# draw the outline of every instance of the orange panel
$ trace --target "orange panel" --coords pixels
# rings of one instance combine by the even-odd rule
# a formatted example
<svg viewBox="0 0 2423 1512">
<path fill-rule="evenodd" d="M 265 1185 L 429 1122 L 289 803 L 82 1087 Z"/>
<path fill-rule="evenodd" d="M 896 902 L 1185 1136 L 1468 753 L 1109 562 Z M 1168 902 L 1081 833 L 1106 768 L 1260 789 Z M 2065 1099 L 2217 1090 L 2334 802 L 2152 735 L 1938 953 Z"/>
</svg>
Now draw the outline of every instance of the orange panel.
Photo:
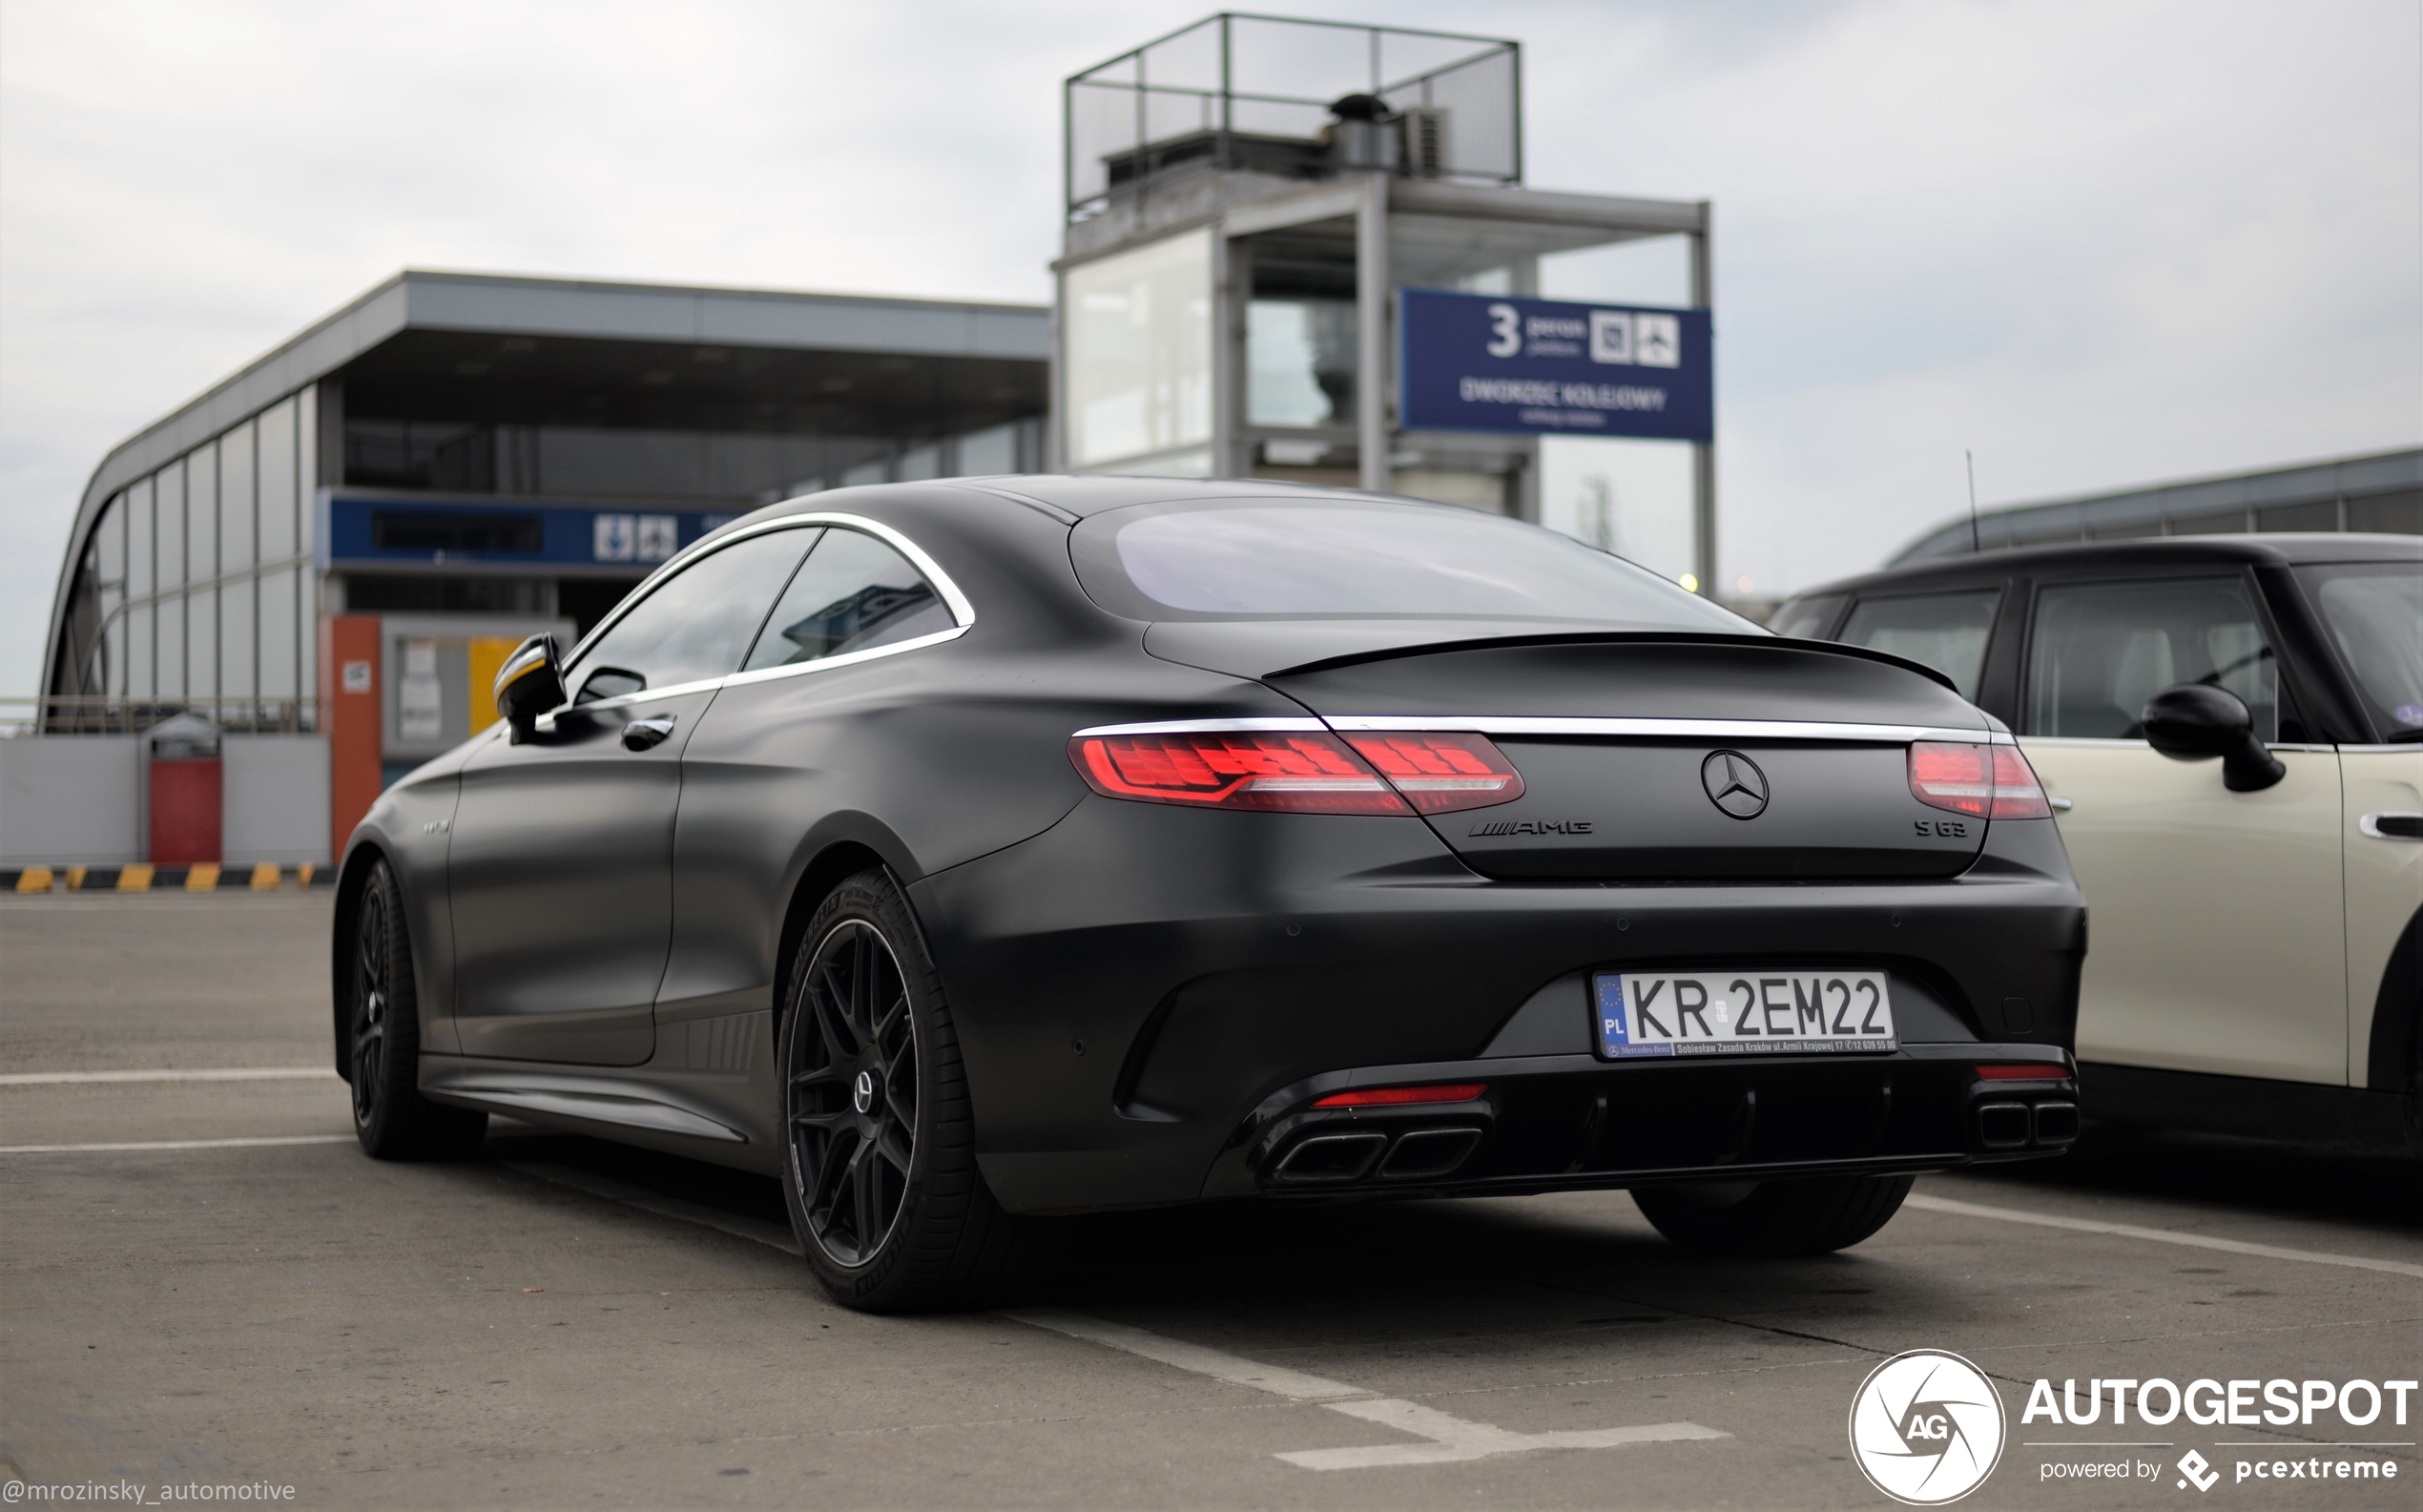
<svg viewBox="0 0 2423 1512">
<path fill-rule="evenodd" d="M 469 706 L 468 730 L 476 735 L 497 721 L 493 685 L 499 671 L 522 641 L 512 637 L 473 637 L 467 643 L 467 690 Z"/>
<path fill-rule="evenodd" d="M 336 857 L 383 788 L 383 730 L 381 686 L 381 619 L 375 615 L 329 615 L 323 622 L 324 643 L 321 658 L 322 705 L 330 745 L 331 858 Z"/>
</svg>

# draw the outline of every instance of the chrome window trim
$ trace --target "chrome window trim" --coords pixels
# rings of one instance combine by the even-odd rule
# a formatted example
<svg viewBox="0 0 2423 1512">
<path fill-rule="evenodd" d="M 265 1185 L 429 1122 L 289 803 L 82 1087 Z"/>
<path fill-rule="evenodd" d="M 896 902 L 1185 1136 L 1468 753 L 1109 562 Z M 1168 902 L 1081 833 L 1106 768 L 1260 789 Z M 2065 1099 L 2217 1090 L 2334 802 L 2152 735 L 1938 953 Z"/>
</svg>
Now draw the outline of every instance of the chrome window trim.
<svg viewBox="0 0 2423 1512">
<path fill-rule="evenodd" d="M 2346 743 L 2331 747 L 2317 747 L 2314 749 L 2334 749 L 2345 754 L 2390 754 L 2423 755 L 2423 742 L 2395 742 L 2392 743 Z"/>
<path fill-rule="evenodd" d="M 635 693 L 584 702 L 567 702 L 549 714 L 576 711 L 600 711 L 629 707 L 641 702 L 673 698 L 720 689 L 724 679 L 716 678 L 673 685 L 659 689 L 643 689 Z"/>
<path fill-rule="evenodd" d="M 781 517 L 691 544 L 650 573 L 612 611 L 565 654 L 562 664 L 568 673 L 575 668 L 581 655 L 657 588 L 662 581 L 694 562 L 739 541 L 780 530 L 815 527 L 836 527 L 858 529 L 873 535 L 901 551 L 934 585 L 960 630 L 971 628 L 976 618 L 974 607 L 954 582 L 917 544 L 892 527 L 865 517 L 836 511 L 819 511 Z"/>
<path fill-rule="evenodd" d="M 1637 717 L 1546 717 L 1489 715 L 1338 715 L 1328 718 L 1329 726 L 1339 731 L 1460 731 L 1507 735 L 1562 735 L 1736 739 L 1771 739 L 1901 744 L 1918 740 L 1942 740 L 1994 744 L 2018 744 L 2008 733 L 1987 729 L 1843 722 Z"/>
<path fill-rule="evenodd" d="M 787 663 L 731 673 L 717 682 L 721 688 L 755 684 L 839 667 L 853 665 L 953 640 L 964 634 L 970 627 L 963 623 L 952 628 L 887 645 L 795 663 Z"/>
<path fill-rule="evenodd" d="M 568 683 L 584 652 L 677 570 L 735 542 L 777 531 L 814 527 L 854 528 L 874 536 L 901 552 L 932 584 L 955 621 L 953 628 L 893 644 L 802 662 L 741 672 L 583 703 L 567 702 L 549 715 L 569 709 L 606 710 L 850 665 L 947 642 L 964 634 L 975 623 L 975 608 L 945 571 L 916 543 L 893 528 L 865 517 L 835 511 L 819 511 L 771 520 L 707 540 L 695 542 L 660 566 L 565 656 L 562 663 Z"/>
</svg>

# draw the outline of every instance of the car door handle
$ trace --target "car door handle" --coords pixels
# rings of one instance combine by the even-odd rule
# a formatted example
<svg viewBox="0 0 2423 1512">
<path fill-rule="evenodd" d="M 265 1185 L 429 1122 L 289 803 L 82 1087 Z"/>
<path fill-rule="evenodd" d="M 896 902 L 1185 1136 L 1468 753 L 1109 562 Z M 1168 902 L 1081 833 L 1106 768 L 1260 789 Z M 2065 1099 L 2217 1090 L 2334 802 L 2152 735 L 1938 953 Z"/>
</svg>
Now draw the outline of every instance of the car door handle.
<svg viewBox="0 0 2423 1512">
<path fill-rule="evenodd" d="M 627 750 L 637 752 L 649 750 L 664 741 L 673 732 L 676 720 L 671 715 L 632 720 L 626 724 L 621 733 L 622 743 Z"/>
<path fill-rule="evenodd" d="M 2359 823 L 2360 833 L 2371 838 L 2423 841 L 2423 813 L 2380 812 L 2362 815 Z"/>
</svg>

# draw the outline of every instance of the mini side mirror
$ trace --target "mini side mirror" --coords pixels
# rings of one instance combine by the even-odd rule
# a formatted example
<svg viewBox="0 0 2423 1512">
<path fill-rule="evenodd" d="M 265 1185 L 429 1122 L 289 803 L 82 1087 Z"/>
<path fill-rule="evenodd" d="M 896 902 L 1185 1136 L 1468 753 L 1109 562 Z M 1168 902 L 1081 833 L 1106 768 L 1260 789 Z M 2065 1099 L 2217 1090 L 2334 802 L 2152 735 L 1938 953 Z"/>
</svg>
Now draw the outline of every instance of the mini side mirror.
<svg viewBox="0 0 2423 1512">
<path fill-rule="evenodd" d="M 2145 740 L 2157 751 L 2172 759 L 2190 760 L 2221 757 L 2225 788 L 2233 792 L 2252 792 L 2268 788 L 2282 779 L 2287 770 L 2253 734 L 2251 715 L 2246 704 L 2227 691 L 2204 683 L 2186 683 L 2166 688 L 2147 702 L 2140 715 Z"/>
<path fill-rule="evenodd" d="M 553 636 L 540 633 L 526 640 L 501 667 L 492 689 L 497 714 L 510 725 L 512 741 L 518 744 L 531 738 L 539 715 L 563 704 L 566 699 Z"/>
</svg>

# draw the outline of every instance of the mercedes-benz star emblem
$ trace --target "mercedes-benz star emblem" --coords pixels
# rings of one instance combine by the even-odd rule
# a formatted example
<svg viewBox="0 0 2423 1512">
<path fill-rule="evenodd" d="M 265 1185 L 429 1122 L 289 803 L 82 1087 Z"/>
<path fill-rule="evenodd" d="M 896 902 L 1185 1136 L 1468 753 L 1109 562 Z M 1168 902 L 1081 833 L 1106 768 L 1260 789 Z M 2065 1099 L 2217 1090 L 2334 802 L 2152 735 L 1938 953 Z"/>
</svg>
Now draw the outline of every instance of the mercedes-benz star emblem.
<svg viewBox="0 0 2423 1512">
<path fill-rule="evenodd" d="M 861 1070 L 856 1078 L 853 1089 L 853 1104 L 856 1110 L 862 1115 L 869 1113 L 874 1106 L 876 1091 L 876 1083 L 871 1071 Z"/>
<path fill-rule="evenodd" d="M 1769 804 L 1769 787 L 1763 771 L 1748 756 L 1735 751 L 1718 751 L 1710 754 L 1703 762 L 1702 777 L 1705 791 L 1718 809 L 1732 818 L 1747 820 L 1758 817 Z"/>
</svg>

